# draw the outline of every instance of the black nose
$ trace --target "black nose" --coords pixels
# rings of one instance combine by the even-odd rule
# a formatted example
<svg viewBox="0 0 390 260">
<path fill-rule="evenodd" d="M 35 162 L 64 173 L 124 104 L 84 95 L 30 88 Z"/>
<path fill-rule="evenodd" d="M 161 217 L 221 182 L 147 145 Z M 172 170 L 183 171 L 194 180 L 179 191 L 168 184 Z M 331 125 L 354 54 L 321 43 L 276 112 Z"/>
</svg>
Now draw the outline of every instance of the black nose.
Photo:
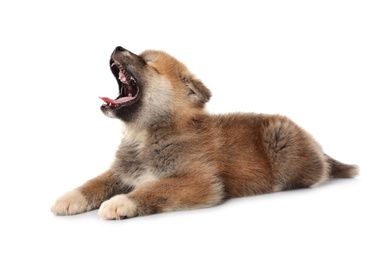
<svg viewBox="0 0 390 260">
<path fill-rule="evenodd" d="M 122 47 L 120 46 L 119 46 L 117 46 L 114 51 L 114 53 L 117 52 L 121 52 L 126 50 Z"/>
</svg>

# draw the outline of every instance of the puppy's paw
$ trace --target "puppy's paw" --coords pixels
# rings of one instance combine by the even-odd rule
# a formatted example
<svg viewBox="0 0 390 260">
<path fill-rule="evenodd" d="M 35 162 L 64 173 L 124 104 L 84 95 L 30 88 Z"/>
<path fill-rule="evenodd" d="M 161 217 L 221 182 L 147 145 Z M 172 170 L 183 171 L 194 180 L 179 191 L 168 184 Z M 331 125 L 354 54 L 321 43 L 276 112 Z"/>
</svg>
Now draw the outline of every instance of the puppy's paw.
<svg viewBox="0 0 390 260">
<path fill-rule="evenodd" d="M 84 195 L 79 191 L 78 190 L 74 190 L 66 193 L 64 195 L 57 199 L 57 201 L 52 205 L 51 210 L 55 215 L 72 215 L 85 212 L 91 210 L 91 208 L 88 204 L 88 202 Z"/>
<path fill-rule="evenodd" d="M 117 195 L 106 201 L 100 206 L 98 214 L 104 219 L 109 220 L 116 220 L 133 217 L 137 216 L 137 205 L 130 199 L 127 196 L 123 194 L 121 195 Z"/>
</svg>

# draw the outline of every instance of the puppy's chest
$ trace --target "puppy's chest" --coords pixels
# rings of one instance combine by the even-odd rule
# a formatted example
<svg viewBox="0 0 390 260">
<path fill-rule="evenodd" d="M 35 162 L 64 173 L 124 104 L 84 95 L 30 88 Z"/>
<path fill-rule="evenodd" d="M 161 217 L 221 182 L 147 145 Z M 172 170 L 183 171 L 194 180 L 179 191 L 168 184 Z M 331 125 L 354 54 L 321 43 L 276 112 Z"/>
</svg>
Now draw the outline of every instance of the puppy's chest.
<svg viewBox="0 0 390 260">
<path fill-rule="evenodd" d="M 123 182 L 132 186 L 137 186 L 142 183 L 154 180 L 174 174 L 178 168 L 179 157 L 178 150 L 178 145 L 173 138 L 164 137 L 142 136 L 124 139 L 118 149 L 115 162 L 113 166 L 116 173 L 119 174 Z"/>
</svg>

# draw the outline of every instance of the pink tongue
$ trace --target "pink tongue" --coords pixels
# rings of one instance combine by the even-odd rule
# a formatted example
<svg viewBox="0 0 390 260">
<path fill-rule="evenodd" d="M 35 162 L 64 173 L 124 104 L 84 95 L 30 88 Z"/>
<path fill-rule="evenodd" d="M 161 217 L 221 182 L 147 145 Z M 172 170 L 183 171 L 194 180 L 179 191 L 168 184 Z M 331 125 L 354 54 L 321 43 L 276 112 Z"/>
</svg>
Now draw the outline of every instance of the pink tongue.
<svg viewBox="0 0 390 260">
<path fill-rule="evenodd" d="M 130 101 L 134 99 L 133 97 L 122 97 L 118 99 L 114 100 L 111 99 L 107 97 L 98 97 L 108 104 L 114 105 L 124 103 Z"/>
<path fill-rule="evenodd" d="M 107 97 L 98 97 L 108 104 L 112 103 L 110 104 L 116 104 L 116 101 L 111 99 Z"/>
</svg>

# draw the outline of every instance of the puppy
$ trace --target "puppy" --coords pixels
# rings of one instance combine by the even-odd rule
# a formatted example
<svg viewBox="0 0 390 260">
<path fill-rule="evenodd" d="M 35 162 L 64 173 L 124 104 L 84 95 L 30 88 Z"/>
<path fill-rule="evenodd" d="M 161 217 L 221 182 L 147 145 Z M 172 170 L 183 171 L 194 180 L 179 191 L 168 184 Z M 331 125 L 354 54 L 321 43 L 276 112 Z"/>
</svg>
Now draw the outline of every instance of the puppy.
<svg viewBox="0 0 390 260">
<path fill-rule="evenodd" d="M 121 47 L 116 47 L 110 58 L 110 68 L 119 86 L 119 96 L 115 99 L 100 97 L 106 103 L 101 106 L 102 113 L 110 117 L 120 119 L 124 125 L 123 137 L 112 165 L 106 172 L 90 180 L 76 189 L 66 193 L 53 204 L 51 211 L 57 215 L 71 215 L 81 213 L 99 208 L 98 214 L 104 219 L 113 220 L 164 212 L 210 207 L 232 198 L 314 186 L 329 179 L 354 177 L 358 172 L 358 167 L 339 162 L 324 153 L 318 143 L 306 132 L 286 117 L 277 115 L 247 114 L 209 115 L 203 108 L 211 96 L 210 90 L 181 63 L 166 53 L 158 51 L 146 51 L 138 56 Z"/>
</svg>

